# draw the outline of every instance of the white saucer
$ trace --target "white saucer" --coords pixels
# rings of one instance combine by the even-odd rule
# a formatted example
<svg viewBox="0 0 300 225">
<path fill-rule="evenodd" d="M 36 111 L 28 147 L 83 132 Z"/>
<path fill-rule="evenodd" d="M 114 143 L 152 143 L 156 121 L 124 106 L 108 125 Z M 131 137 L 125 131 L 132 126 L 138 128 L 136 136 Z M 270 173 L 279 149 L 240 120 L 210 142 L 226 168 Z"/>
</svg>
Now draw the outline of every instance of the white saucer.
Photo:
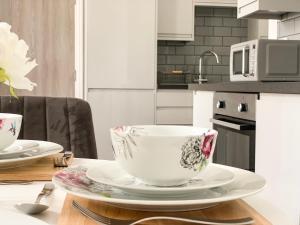
<svg viewBox="0 0 300 225">
<path fill-rule="evenodd" d="M 59 153 L 59 152 L 63 151 L 63 147 L 60 145 L 52 142 L 40 141 L 35 141 L 38 145 L 39 146 L 33 148 L 26 152 L 14 158 L 2 159 L 0 161 L 0 169 L 4 169 L 20 167 L 29 165 L 34 163 L 42 158 Z M 32 140 L 19 140 L 17 141 L 21 144 L 19 145 L 25 145 L 30 142 L 32 142 Z"/>
<path fill-rule="evenodd" d="M 99 161 L 98 165 L 92 167 L 87 170 L 86 176 L 90 179 L 98 183 L 108 185 L 122 190 L 123 191 L 132 193 L 136 194 L 147 195 L 177 195 L 185 195 L 189 194 L 205 189 L 223 186 L 233 181 L 234 177 L 234 173 L 222 167 L 219 167 L 213 164 L 210 164 L 203 173 L 194 178 L 188 183 L 184 185 L 168 187 L 162 187 L 152 186 L 145 184 L 139 180 L 125 172 L 118 164 L 116 161 L 111 161 L 104 163 Z"/>
<path fill-rule="evenodd" d="M 210 207 L 219 203 L 243 198 L 257 193 L 263 189 L 266 183 L 264 178 L 254 173 L 240 169 L 216 164 L 213 164 L 217 167 L 227 169 L 234 173 L 234 181 L 226 185 L 215 188 L 205 189 L 189 195 L 171 196 L 162 195 L 158 196 L 150 195 L 146 196 L 136 195 L 132 193 L 125 192 L 119 189 L 113 188 L 108 185 L 103 185 L 96 182 L 92 181 L 86 177 L 86 171 L 95 165 L 99 165 L 99 163 L 105 164 L 109 161 L 101 160 L 93 160 L 89 159 L 84 165 L 69 167 L 58 172 L 54 175 L 53 180 L 56 186 L 73 195 L 88 199 L 105 202 L 106 203 L 117 207 L 135 210 L 152 211 L 186 211 L 202 209 L 208 207 Z"/>
<path fill-rule="evenodd" d="M 16 140 L 12 145 L 0 151 L 0 160 L 5 159 L 15 158 L 19 157 L 23 154 L 32 150 L 38 147 L 38 143 L 36 141 L 24 140 Z"/>
</svg>

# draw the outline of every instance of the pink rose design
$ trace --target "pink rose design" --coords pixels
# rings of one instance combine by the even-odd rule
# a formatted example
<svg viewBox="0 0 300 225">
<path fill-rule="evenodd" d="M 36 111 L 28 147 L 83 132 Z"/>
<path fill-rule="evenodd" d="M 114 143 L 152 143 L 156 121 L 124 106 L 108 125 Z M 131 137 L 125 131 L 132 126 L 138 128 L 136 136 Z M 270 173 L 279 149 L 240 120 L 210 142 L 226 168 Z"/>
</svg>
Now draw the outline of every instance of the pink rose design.
<svg viewBox="0 0 300 225">
<path fill-rule="evenodd" d="M 215 135 L 213 134 L 206 134 L 203 140 L 200 145 L 200 148 L 202 152 L 205 156 L 207 158 L 209 158 L 211 152 L 214 139 Z"/>
<path fill-rule="evenodd" d="M 4 125 L 4 119 L 0 119 L 0 129 L 2 129 Z"/>
<path fill-rule="evenodd" d="M 126 129 L 126 127 L 124 126 L 118 126 L 112 129 L 114 130 L 114 131 L 118 133 L 121 133 L 125 131 Z"/>
</svg>

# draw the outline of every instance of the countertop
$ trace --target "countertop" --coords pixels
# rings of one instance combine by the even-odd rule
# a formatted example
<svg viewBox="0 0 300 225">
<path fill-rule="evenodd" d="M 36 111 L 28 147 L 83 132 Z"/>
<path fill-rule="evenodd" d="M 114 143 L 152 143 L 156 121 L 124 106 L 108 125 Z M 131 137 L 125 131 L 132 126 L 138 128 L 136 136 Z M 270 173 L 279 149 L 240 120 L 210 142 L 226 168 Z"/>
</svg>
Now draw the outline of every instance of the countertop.
<svg viewBox="0 0 300 225">
<path fill-rule="evenodd" d="M 188 88 L 189 90 L 202 91 L 209 91 L 230 92 L 235 92 L 258 93 L 273 93 L 296 94 L 300 94 L 300 82 L 259 82 L 249 81 L 247 82 L 225 82 L 215 83 L 193 84 L 189 84 Z"/>
</svg>

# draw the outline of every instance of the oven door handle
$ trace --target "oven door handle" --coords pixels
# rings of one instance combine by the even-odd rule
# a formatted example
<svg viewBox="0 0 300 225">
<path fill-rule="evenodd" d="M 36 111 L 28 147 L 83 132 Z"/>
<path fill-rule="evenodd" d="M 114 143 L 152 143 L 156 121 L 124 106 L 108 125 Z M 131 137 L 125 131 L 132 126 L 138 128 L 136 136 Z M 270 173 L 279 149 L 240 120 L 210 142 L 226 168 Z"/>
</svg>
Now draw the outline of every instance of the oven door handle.
<svg viewBox="0 0 300 225">
<path fill-rule="evenodd" d="M 219 125 L 221 126 L 230 128 L 236 130 L 249 130 L 253 129 L 254 126 L 250 124 L 236 124 L 231 122 L 227 122 L 222 120 L 215 119 L 211 118 L 213 119 L 210 119 L 210 123 L 211 122 L 214 124 Z"/>
</svg>

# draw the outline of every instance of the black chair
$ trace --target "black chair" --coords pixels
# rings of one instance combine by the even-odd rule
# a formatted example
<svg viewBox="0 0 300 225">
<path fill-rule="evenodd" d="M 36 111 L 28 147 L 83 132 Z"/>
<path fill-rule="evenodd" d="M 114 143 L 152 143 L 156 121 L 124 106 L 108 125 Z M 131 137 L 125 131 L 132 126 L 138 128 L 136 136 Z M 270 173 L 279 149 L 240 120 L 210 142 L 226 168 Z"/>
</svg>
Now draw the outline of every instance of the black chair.
<svg viewBox="0 0 300 225">
<path fill-rule="evenodd" d="M 72 98 L 42 97 L 38 97 L 22 96 L 17 99 L 9 96 L 0 96 L 0 112 L 5 113 L 14 113 L 23 115 L 23 120 L 21 130 L 19 135 L 19 139 L 25 139 L 51 141 L 62 145 L 65 151 L 72 151 L 75 157 L 82 158 L 97 158 L 97 152 L 92 117 L 91 110 L 89 104 L 83 100 Z"/>
</svg>

